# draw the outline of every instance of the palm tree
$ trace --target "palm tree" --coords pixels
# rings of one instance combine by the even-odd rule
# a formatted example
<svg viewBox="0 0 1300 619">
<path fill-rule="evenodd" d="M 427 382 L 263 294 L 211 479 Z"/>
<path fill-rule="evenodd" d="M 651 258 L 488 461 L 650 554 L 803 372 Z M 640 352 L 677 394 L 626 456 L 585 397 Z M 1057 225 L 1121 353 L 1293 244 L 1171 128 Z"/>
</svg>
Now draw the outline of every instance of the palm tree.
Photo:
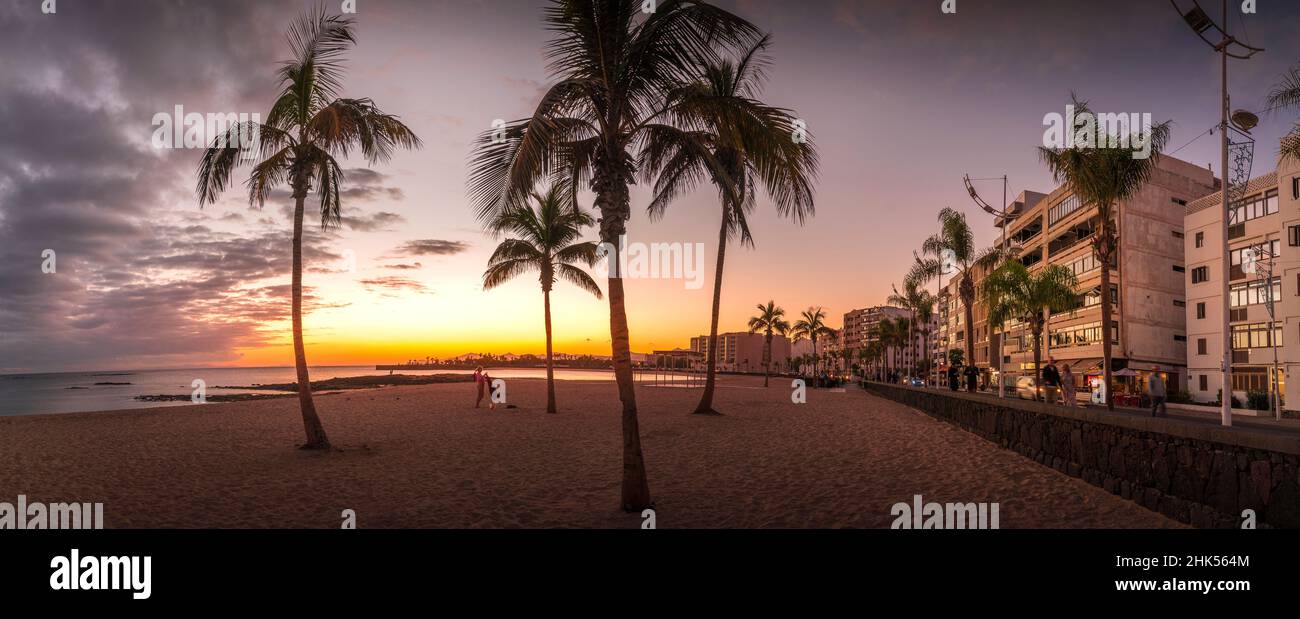
<svg viewBox="0 0 1300 619">
<path fill-rule="evenodd" d="M 932 364 L 931 361 L 929 336 L 931 323 L 934 317 L 935 306 L 938 301 L 937 297 L 922 288 L 925 280 L 924 265 L 918 260 L 913 266 L 905 280 L 905 288 L 908 292 L 916 331 L 920 335 L 922 352 L 920 357 L 926 361 L 926 374 Z"/>
<path fill-rule="evenodd" d="M 939 276 L 947 267 L 960 266 L 959 294 L 964 306 L 965 328 L 966 332 L 965 345 L 967 358 L 974 359 L 973 348 L 973 306 L 975 294 L 975 287 L 971 267 L 976 259 L 976 251 L 973 233 L 962 213 L 946 207 L 939 212 L 940 232 L 928 238 L 923 242 L 922 251 L 929 259 L 922 259 L 919 268 L 926 280 Z M 944 265 L 945 253 L 957 263 L 953 265 Z"/>
<path fill-rule="evenodd" d="M 774 301 L 770 300 L 767 305 L 761 304 L 756 305 L 759 311 L 758 315 L 750 318 L 748 324 L 750 333 L 764 332 L 765 341 L 764 358 L 763 357 L 765 371 L 764 380 L 764 387 L 768 387 L 772 354 L 772 345 L 774 333 L 784 336 L 790 329 L 790 325 L 784 318 L 785 310 L 774 305 Z"/>
<path fill-rule="evenodd" d="M 1266 101 L 1270 109 L 1300 108 L 1300 63 L 1289 69 L 1269 94 Z M 1300 121 L 1297 121 L 1291 132 L 1284 136 L 1280 142 L 1279 154 L 1281 159 L 1300 160 Z"/>
<path fill-rule="evenodd" d="M 695 67 L 718 58 L 720 53 L 747 48 L 762 37 L 754 25 L 705 1 L 669 0 L 644 14 L 641 0 L 552 0 L 544 10 L 544 22 L 553 35 L 546 48 L 555 82 L 543 95 L 531 117 L 506 125 L 503 136 L 495 130 L 482 134 L 471 157 L 469 194 L 481 220 L 487 221 L 510 204 L 523 198 L 543 175 L 568 183 L 567 197 L 576 202 L 580 183 L 588 182 L 600 217 L 600 241 L 612 250 L 607 258 L 612 266 L 608 283 L 612 358 L 622 409 L 623 459 L 622 508 L 636 512 L 652 505 L 639 434 L 623 279 L 619 270 L 622 238 L 631 212 L 629 186 L 637 176 L 637 154 L 667 121 L 670 93 L 695 80 Z"/>
<path fill-rule="evenodd" d="M 1039 147 L 1040 158 L 1048 166 L 1057 182 L 1064 182 L 1083 205 L 1096 204 L 1098 225 L 1091 239 L 1093 254 L 1100 265 L 1101 291 L 1100 295 L 1104 377 L 1107 408 L 1113 411 L 1112 372 L 1112 303 L 1110 287 L 1111 266 L 1118 256 L 1119 242 L 1116 218 L 1118 205 L 1136 195 L 1151 176 L 1168 141 L 1171 124 L 1167 121 L 1150 127 L 1150 157 L 1135 159 L 1130 148 L 1076 146 L 1066 149 Z M 1091 113 L 1086 101 L 1071 97 L 1079 115 Z M 1121 144 L 1120 136 L 1098 136 L 1097 144 Z M 1132 144 L 1136 136 L 1125 136 L 1124 144 Z"/>
<path fill-rule="evenodd" d="M 534 193 L 535 208 L 519 206 L 502 211 L 488 228 L 494 232 L 512 232 L 520 237 L 503 239 L 490 258 L 483 280 L 485 290 L 496 287 L 526 272 L 538 272 L 543 293 L 546 339 L 547 413 L 557 413 L 553 371 L 552 333 L 550 293 L 557 279 L 564 279 L 599 298 L 603 295 L 598 286 L 588 273 L 573 265 L 578 262 L 591 266 L 597 262 L 597 243 L 579 241 L 584 228 L 595 223 L 587 213 L 569 208 L 559 187 L 552 185 L 545 194 Z"/>
<path fill-rule="evenodd" d="M 343 54 L 356 42 L 351 18 L 328 15 L 323 7 L 300 16 L 286 35 L 294 57 L 279 68 L 281 92 L 263 123 L 237 123 L 213 141 L 199 162 L 197 190 L 200 206 L 213 203 L 230 184 L 233 170 L 245 159 L 239 145 L 251 135 L 256 136 L 261 161 L 253 166 L 247 182 L 250 204 L 262 207 L 273 188 L 287 183 L 294 201 L 291 300 L 292 332 L 299 400 L 307 439 L 304 449 L 326 449 L 330 445 L 313 403 L 302 331 L 302 241 L 305 201 L 314 188 L 320 201 L 321 226 L 324 230 L 340 224 L 343 172 L 335 156 L 345 157 L 357 149 L 371 165 L 389 160 L 395 147 L 414 149 L 422 144 L 416 135 L 395 116 L 384 113 L 369 99 L 336 98 L 341 86 Z"/>
<path fill-rule="evenodd" d="M 1012 319 L 1023 321 L 1029 325 L 1034 344 L 1035 385 L 1041 384 L 1042 335 L 1048 319 L 1046 313 L 1060 313 L 1069 311 L 1078 306 L 1078 297 L 1075 290 L 1078 285 L 1077 277 L 1070 268 L 1059 265 L 1050 265 L 1031 273 L 1021 262 L 1012 260 L 1006 262 L 986 278 L 983 283 L 983 298 L 991 323 L 1000 327 Z"/>
<path fill-rule="evenodd" d="M 832 330 L 823 323 L 826 315 L 823 307 L 810 307 L 801 313 L 801 318 L 793 324 L 792 331 L 798 339 L 806 338 L 810 340 L 812 347 L 814 383 L 820 385 L 817 375 L 817 342 L 819 337 L 825 337 Z"/>
<path fill-rule="evenodd" d="M 888 383 L 888 375 L 893 365 L 894 344 L 897 337 L 897 325 L 891 318 L 881 318 L 875 326 L 876 338 L 880 345 L 881 360 L 882 380 Z"/>
<path fill-rule="evenodd" d="M 915 368 L 920 358 L 920 354 L 915 354 L 916 346 L 916 338 L 922 328 L 918 323 L 928 324 L 933 315 L 933 307 L 934 303 L 932 295 L 920 287 L 924 284 L 924 273 L 917 264 L 904 280 L 903 290 L 900 292 L 896 286 L 893 287 L 893 294 L 888 298 L 887 303 L 908 310 L 910 315 L 907 337 L 907 349 L 912 352 L 908 365 L 909 375 L 916 375 Z M 924 305 L 926 316 L 919 316 Z"/>
<path fill-rule="evenodd" d="M 718 414 L 713 408 L 716 381 L 717 337 L 726 246 L 737 235 L 744 246 L 754 247 L 747 220 L 756 203 L 755 185 L 762 182 L 778 213 L 802 224 L 814 211 L 812 183 L 817 171 L 817 153 L 810 142 L 791 139 L 796 119 L 785 109 L 768 106 L 756 100 L 769 62 L 765 52 L 770 39 L 765 36 L 736 61 L 725 59 L 704 64 L 696 81 L 671 93 L 669 114 L 680 124 L 651 127 L 647 148 L 642 151 L 640 166 L 645 182 L 653 182 L 654 197 L 648 209 L 652 219 L 659 219 L 673 199 L 693 188 L 701 178 L 707 178 L 718 190 L 722 211 L 713 292 L 705 386 L 694 414 Z"/>
</svg>

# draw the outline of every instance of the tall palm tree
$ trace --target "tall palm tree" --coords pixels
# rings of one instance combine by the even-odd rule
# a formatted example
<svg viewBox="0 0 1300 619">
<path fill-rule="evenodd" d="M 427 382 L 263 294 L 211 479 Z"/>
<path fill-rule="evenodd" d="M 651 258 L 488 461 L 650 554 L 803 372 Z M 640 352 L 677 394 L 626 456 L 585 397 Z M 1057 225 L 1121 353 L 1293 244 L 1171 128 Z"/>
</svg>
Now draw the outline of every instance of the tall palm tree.
<svg viewBox="0 0 1300 619">
<path fill-rule="evenodd" d="M 923 358 L 926 362 L 927 371 L 932 364 L 931 360 L 929 336 L 931 324 L 934 317 L 935 307 L 938 301 L 937 297 L 923 288 L 926 276 L 923 264 L 918 260 L 909 272 L 905 280 L 905 290 L 909 291 L 909 303 L 912 307 L 912 312 L 915 328 L 921 339 L 921 355 L 918 359 Z"/>
<path fill-rule="evenodd" d="M 648 209 L 653 220 L 662 217 L 669 203 L 706 177 L 718 190 L 721 215 L 712 303 L 705 385 L 694 414 L 718 414 L 713 408 L 716 381 L 717 337 L 726 246 L 736 236 L 745 246 L 754 246 L 746 216 L 753 211 L 757 199 L 756 184 L 763 184 L 778 213 L 802 224 L 814 211 L 812 182 L 817 171 L 817 154 L 810 141 L 792 140 L 796 119 L 786 110 L 766 105 L 757 100 L 769 61 L 766 51 L 770 39 L 765 36 L 736 60 L 724 59 L 703 63 L 697 80 L 671 93 L 669 115 L 676 123 L 651 127 L 647 148 L 642 151 L 640 166 L 645 182 L 653 182 L 654 197 Z"/>
<path fill-rule="evenodd" d="M 490 225 L 490 231 L 514 233 L 519 238 L 507 238 L 500 243 L 490 258 L 483 278 L 484 290 L 494 288 L 526 272 L 538 272 L 543 293 L 546 340 L 547 413 L 557 413 L 554 383 L 550 294 L 556 279 L 563 279 L 601 299 L 602 294 L 598 286 L 588 273 L 573 265 L 578 262 L 592 267 L 597 261 L 597 243 L 580 241 L 584 228 L 593 224 L 593 220 L 587 213 L 568 207 L 559 187 L 553 185 L 544 194 L 534 193 L 533 198 L 536 207 L 518 206 L 503 210 Z"/>
<path fill-rule="evenodd" d="M 612 250 L 607 258 L 612 266 L 608 283 L 612 359 L 622 407 L 623 461 L 622 508 L 636 512 L 652 505 L 639 434 L 623 279 L 619 270 L 622 239 L 631 210 L 629 188 L 637 174 L 638 152 L 668 120 L 669 95 L 695 79 L 695 67 L 736 50 L 747 49 L 762 36 L 754 25 L 705 1 L 667 0 L 646 14 L 640 0 L 552 0 L 544 10 L 544 22 L 553 35 L 546 47 L 554 83 L 543 95 L 531 117 L 508 124 L 502 134 L 492 130 L 480 136 L 470 163 L 469 194 L 481 220 L 490 220 L 494 213 L 525 196 L 542 176 L 569 182 L 568 196 L 576 202 L 580 184 L 587 182 L 600 215 L 600 241 Z"/>
<path fill-rule="evenodd" d="M 825 338 L 832 330 L 823 323 L 826 316 L 824 308 L 820 307 L 810 307 L 801 313 L 799 320 L 795 322 L 792 328 L 792 333 L 799 339 L 808 338 L 812 346 L 812 356 L 814 383 L 820 385 L 817 376 L 817 344 L 818 338 Z"/>
<path fill-rule="evenodd" d="M 1300 63 L 1289 69 L 1269 94 L 1266 101 L 1270 109 L 1282 109 L 1293 108 L 1300 109 Z M 1300 121 L 1297 121 L 1291 131 L 1281 139 L 1279 151 L 1280 158 L 1285 159 L 1300 160 Z"/>
<path fill-rule="evenodd" d="M 1057 182 L 1064 182 L 1082 204 L 1097 205 L 1098 227 L 1091 239 L 1093 254 L 1100 266 L 1101 290 L 1100 297 L 1105 390 L 1108 410 L 1113 410 L 1112 371 L 1112 305 L 1110 281 L 1112 263 L 1118 258 L 1119 242 L 1117 225 L 1118 205 L 1135 196 L 1151 176 L 1169 139 L 1170 122 L 1153 125 L 1150 131 L 1150 154 L 1148 158 L 1135 159 L 1133 150 L 1127 148 L 1076 146 L 1069 149 L 1038 147 L 1040 158 L 1049 168 Z M 1097 144 L 1132 144 L 1133 137 L 1124 136 L 1127 141 L 1120 142 L 1120 136 L 1098 136 Z M 1091 113 L 1086 101 L 1071 97 L 1079 115 Z"/>
<path fill-rule="evenodd" d="M 907 339 L 907 332 L 909 324 L 906 318 L 901 316 L 894 319 L 882 318 L 877 325 L 877 335 L 882 344 L 885 357 L 884 368 L 887 374 L 891 371 L 898 371 L 902 373 L 905 358 L 902 354 L 902 349 Z"/>
<path fill-rule="evenodd" d="M 915 369 L 921 355 L 916 353 L 916 341 L 923 324 L 928 325 L 933 313 L 934 300 L 931 294 L 923 289 L 924 273 L 915 267 L 905 276 L 902 292 L 894 285 L 892 295 L 888 298 L 887 303 L 908 310 L 910 318 L 908 325 L 907 341 L 906 348 L 911 353 L 907 364 L 909 375 L 916 375 Z M 923 319 L 920 314 L 924 305 L 926 315 Z"/>
<path fill-rule="evenodd" d="M 966 358 L 974 359 L 973 347 L 974 341 L 973 327 L 974 323 L 973 305 L 975 297 L 975 286 L 971 268 L 976 259 L 976 248 L 973 233 L 963 213 L 946 207 L 939 212 L 940 231 L 923 242 L 922 251 L 929 258 L 922 261 L 925 274 L 929 278 L 936 277 L 944 271 L 946 267 L 960 267 L 959 295 L 963 302 L 966 334 L 965 340 Z M 944 265 L 946 256 L 954 260 L 956 264 Z"/>
<path fill-rule="evenodd" d="M 748 324 L 750 333 L 764 332 L 765 344 L 763 363 L 765 368 L 764 387 L 769 386 L 769 379 L 772 354 L 772 345 L 774 334 L 779 334 L 783 336 L 790 330 L 790 325 L 784 318 L 785 312 L 783 308 L 775 306 L 774 301 L 770 300 L 766 305 L 762 304 L 756 305 L 759 311 L 758 315 L 750 318 Z"/>
<path fill-rule="evenodd" d="M 1070 311 L 1078 306 L 1078 296 L 1075 290 L 1078 285 L 1077 277 L 1070 268 L 1059 265 L 1050 265 L 1032 272 L 1020 262 L 1012 260 L 1006 262 L 986 278 L 983 283 L 983 298 L 991 323 L 1000 327 L 1011 319 L 1023 321 L 1029 326 L 1034 344 L 1035 385 L 1041 384 L 1042 335 L 1048 319 L 1047 313 L 1060 313 Z"/>
<path fill-rule="evenodd" d="M 319 200 L 322 229 L 337 226 L 341 220 L 342 183 L 345 177 L 336 156 L 346 157 L 356 150 L 372 165 L 389 160 L 395 148 L 417 149 L 422 144 L 416 135 L 395 116 L 383 112 L 369 99 L 340 99 L 343 55 L 355 42 L 352 19 L 328 14 L 323 7 L 304 14 L 290 28 L 286 37 L 294 56 L 279 68 L 281 92 L 263 123 L 238 123 L 213 141 L 202 157 L 197 170 L 197 193 L 201 205 L 214 203 L 231 182 L 232 172 L 245 159 L 238 145 L 250 135 L 257 135 L 260 162 L 253 166 L 246 184 L 251 204 L 262 208 L 273 188 L 287 183 L 294 201 L 291 291 L 292 332 L 299 400 L 307 441 L 303 448 L 326 449 L 330 443 L 314 407 L 302 332 L 302 241 L 305 200 L 314 189 Z"/>
</svg>

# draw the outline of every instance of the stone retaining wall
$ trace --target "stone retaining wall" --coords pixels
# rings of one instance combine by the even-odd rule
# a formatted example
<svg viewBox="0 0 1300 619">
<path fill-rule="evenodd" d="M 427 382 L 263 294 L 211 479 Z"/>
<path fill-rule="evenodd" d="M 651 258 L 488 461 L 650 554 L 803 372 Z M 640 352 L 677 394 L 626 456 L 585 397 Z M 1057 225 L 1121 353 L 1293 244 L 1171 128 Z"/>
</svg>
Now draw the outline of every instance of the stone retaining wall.
<svg viewBox="0 0 1300 619">
<path fill-rule="evenodd" d="M 1071 409 L 1034 402 L 1002 399 L 989 396 L 876 383 L 865 384 L 868 391 L 912 407 L 978 435 L 1039 462 L 1177 520 L 1199 527 L 1227 528 L 1240 526 L 1243 510 L 1253 509 L 1258 526 L 1300 527 L 1300 436 L 1277 434 L 1239 427 L 1228 428 L 1167 418 L 1138 417 L 1095 409 Z"/>
</svg>

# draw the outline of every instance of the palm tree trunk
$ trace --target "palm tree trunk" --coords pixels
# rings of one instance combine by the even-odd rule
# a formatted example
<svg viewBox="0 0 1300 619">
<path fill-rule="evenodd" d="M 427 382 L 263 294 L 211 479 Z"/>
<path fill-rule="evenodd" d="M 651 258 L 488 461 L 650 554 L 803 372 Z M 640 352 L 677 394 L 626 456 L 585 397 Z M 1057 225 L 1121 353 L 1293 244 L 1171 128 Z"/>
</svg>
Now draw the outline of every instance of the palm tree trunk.
<svg viewBox="0 0 1300 619">
<path fill-rule="evenodd" d="M 963 278 L 959 286 L 959 290 L 964 306 L 964 315 L 966 320 L 965 335 L 966 363 L 975 368 L 974 341 L 975 335 L 974 330 L 973 307 L 975 288 L 969 273 L 971 267 L 967 266 L 963 272 Z"/>
<path fill-rule="evenodd" d="M 820 387 L 820 381 L 818 371 L 818 362 L 816 342 L 815 334 L 811 339 L 812 351 L 813 381 L 815 387 Z"/>
<path fill-rule="evenodd" d="M 330 445 L 327 437 L 314 406 L 303 338 L 302 315 L 302 243 L 304 208 L 306 190 L 301 185 L 295 189 L 295 204 L 292 255 L 291 305 L 292 331 L 299 400 L 307 442 L 303 445 L 303 449 L 328 449 Z"/>
<path fill-rule="evenodd" d="M 630 200 L 628 186 L 632 175 L 625 153 L 615 150 L 613 155 L 602 152 L 596 158 L 592 185 L 595 195 L 595 205 L 601 214 L 600 235 L 602 241 L 617 249 L 608 257 L 613 261 L 608 280 L 612 359 L 622 407 L 623 469 L 621 497 L 623 510 L 636 513 L 651 506 L 652 502 L 646 474 L 639 433 L 639 427 L 631 361 L 630 344 L 621 266 L 622 254 L 620 240 L 625 232 L 625 223 L 630 213 Z"/>
<path fill-rule="evenodd" d="M 1103 357 L 1103 387 L 1105 395 L 1107 409 L 1113 411 L 1112 374 L 1111 307 L 1112 301 L 1110 294 L 1110 257 L 1108 251 L 1107 255 L 1101 261 L 1101 314 Z M 1230 390 L 1225 388 L 1225 393 L 1229 393 L 1230 398 Z"/>
<path fill-rule="evenodd" d="M 765 365 L 764 388 L 768 387 L 769 383 L 770 370 L 772 355 L 772 346 L 773 336 L 770 330 L 766 334 L 766 340 L 765 345 L 766 349 L 765 356 Z"/>
<path fill-rule="evenodd" d="M 1035 319 L 1031 332 L 1034 339 L 1034 350 L 1033 354 L 1035 369 L 1035 401 L 1040 399 L 1039 393 L 1043 393 L 1042 388 L 1041 348 L 1042 347 L 1041 338 L 1042 328 Z"/>
<path fill-rule="evenodd" d="M 550 295 L 550 289 L 543 288 L 544 302 L 546 345 L 546 367 L 547 389 L 547 413 L 552 414 L 557 413 L 553 368 L 552 329 Z"/>
<path fill-rule="evenodd" d="M 693 414 L 715 415 L 719 414 L 712 406 L 716 380 L 717 348 L 717 334 L 720 311 L 720 298 L 729 220 L 725 211 L 719 235 L 719 240 L 712 305 L 708 353 L 706 363 L 706 379 L 702 397 Z"/>
</svg>

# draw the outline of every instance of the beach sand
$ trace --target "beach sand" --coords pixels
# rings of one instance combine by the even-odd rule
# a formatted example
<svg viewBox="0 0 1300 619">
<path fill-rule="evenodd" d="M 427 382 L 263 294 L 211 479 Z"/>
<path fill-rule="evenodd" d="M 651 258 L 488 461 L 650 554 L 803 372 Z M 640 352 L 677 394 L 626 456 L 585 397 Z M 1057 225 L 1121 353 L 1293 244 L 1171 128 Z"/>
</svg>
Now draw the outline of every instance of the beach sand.
<svg viewBox="0 0 1300 619">
<path fill-rule="evenodd" d="M 0 418 L 0 500 L 103 502 L 106 528 L 337 528 L 344 509 L 356 510 L 358 527 L 467 528 L 533 527 L 636 528 L 642 518 L 618 510 L 621 463 L 620 415 L 614 382 L 559 382 L 559 415 L 545 415 L 545 381 L 518 379 L 510 381 L 507 394 L 518 409 L 474 410 L 472 385 L 455 384 L 396 387 L 319 396 L 316 403 L 336 451 L 324 453 L 294 449 L 304 440 L 296 399 L 61 415 Z M 928 502 L 998 502 L 1001 528 L 1162 528 L 1182 525 L 904 406 L 851 389 L 841 392 L 809 389 L 807 405 L 791 404 L 788 378 L 763 389 L 761 378 L 724 377 L 715 400 L 722 417 L 690 416 L 700 390 L 637 386 L 642 436 L 658 528 L 889 527 L 891 506 L 920 494 Z"/>
</svg>

